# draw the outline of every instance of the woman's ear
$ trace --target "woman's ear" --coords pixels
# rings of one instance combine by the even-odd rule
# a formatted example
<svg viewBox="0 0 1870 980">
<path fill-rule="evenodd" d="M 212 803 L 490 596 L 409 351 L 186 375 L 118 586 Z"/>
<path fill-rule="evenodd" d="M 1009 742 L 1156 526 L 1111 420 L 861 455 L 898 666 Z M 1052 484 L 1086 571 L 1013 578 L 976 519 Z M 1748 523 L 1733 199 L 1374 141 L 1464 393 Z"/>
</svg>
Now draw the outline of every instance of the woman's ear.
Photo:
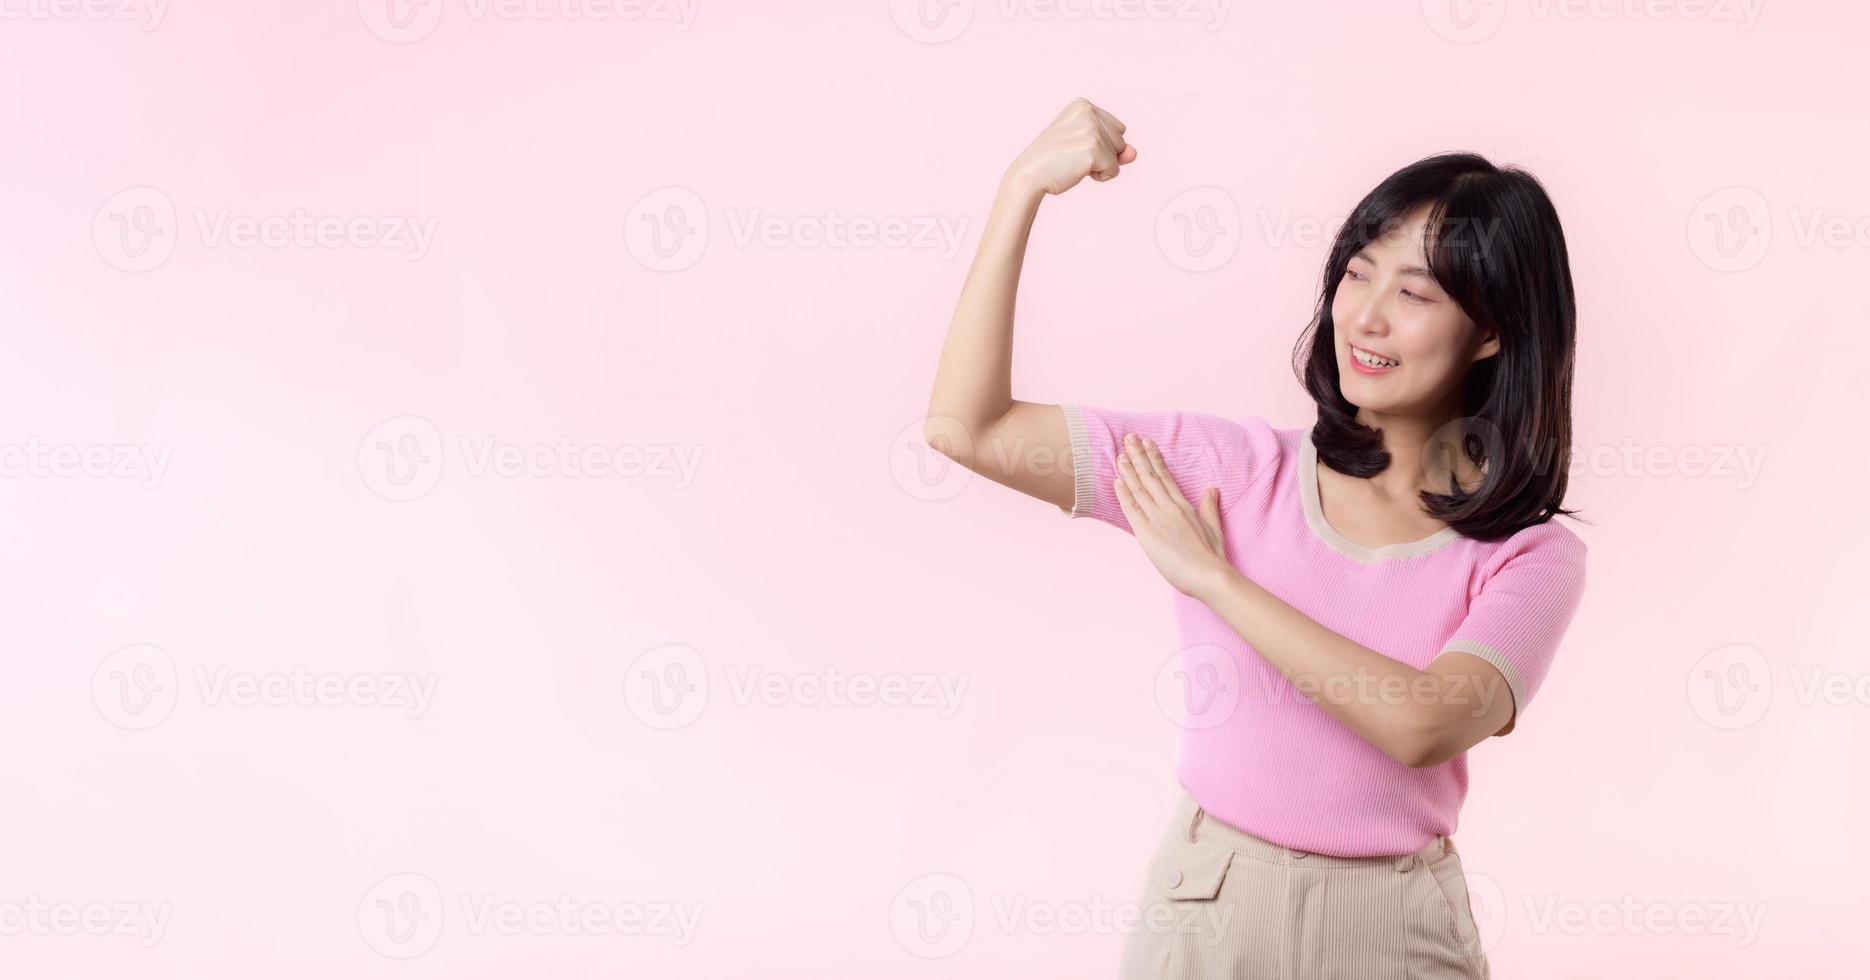
<svg viewBox="0 0 1870 980">
<path fill-rule="evenodd" d="M 1478 361 L 1497 355 L 1499 351 L 1499 336 L 1497 330 L 1488 330 L 1475 353 L 1471 361 Z"/>
</svg>

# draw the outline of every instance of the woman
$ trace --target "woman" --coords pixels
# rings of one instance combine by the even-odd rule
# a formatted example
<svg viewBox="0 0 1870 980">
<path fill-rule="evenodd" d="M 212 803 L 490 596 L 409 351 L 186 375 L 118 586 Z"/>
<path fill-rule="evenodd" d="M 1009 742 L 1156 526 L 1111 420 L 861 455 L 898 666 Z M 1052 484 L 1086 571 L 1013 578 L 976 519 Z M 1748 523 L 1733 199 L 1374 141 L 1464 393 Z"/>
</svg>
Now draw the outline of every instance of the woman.
<svg viewBox="0 0 1870 980">
<path fill-rule="evenodd" d="M 1564 511 L 1575 315 L 1566 248 L 1554 207 L 1533 177 L 1466 153 L 1431 157 L 1396 172 L 1360 202 L 1332 245 L 1317 311 L 1295 354 L 1303 383 L 1318 405 L 1308 428 L 1278 428 L 1259 417 L 1016 402 L 1009 391 L 1014 299 L 1026 238 L 1040 202 L 1090 178 L 1109 181 L 1137 156 L 1117 118 L 1080 98 L 1067 107 L 1006 171 L 942 353 L 924 437 L 938 450 L 989 479 L 1128 531 L 1175 591 L 1188 702 L 1174 815 L 1146 877 L 1142 923 L 1125 944 L 1123 977 L 1489 977 L 1489 970 L 1452 837 L 1467 784 L 1465 750 L 1490 736 L 1510 734 L 1541 684 L 1584 589 L 1586 545 L 1551 517 Z"/>
</svg>

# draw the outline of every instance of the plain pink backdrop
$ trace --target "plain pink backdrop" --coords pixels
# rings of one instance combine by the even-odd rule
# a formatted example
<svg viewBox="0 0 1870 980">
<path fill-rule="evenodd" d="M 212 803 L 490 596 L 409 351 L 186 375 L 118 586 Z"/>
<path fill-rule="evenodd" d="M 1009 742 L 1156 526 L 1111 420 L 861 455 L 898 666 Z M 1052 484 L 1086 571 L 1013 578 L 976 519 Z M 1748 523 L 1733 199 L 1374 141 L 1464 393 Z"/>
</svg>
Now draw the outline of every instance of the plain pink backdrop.
<svg viewBox="0 0 1870 980">
<path fill-rule="evenodd" d="M 1133 899 L 1170 800 L 1177 729 L 1158 702 L 1158 670 L 1174 652 L 1167 588 L 1128 537 L 939 465 L 918 438 L 940 343 L 1000 171 L 1069 98 L 1085 95 L 1124 119 L 1138 162 L 1042 205 L 1022 283 L 1014 393 L 1022 398 L 1310 420 L 1287 356 L 1311 309 L 1330 226 L 1387 173 L 1430 152 L 1466 148 L 1534 171 L 1563 216 L 1580 300 L 1573 505 L 1590 517 L 1591 587 L 1537 706 L 1512 736 L 1479 745 L 1459 831 L 1496 976 L 1861 976 L 1869 683 L 1862 633 L 1865 456 L 1857 446 L 1870 225 L 1861 106 L 1865 13 L 1839 4 L 1427 3 L 1150 5 L 705 2 L 685 10 L 535 0 L 529 6 L 175 3 L 156 9 L 2 0 L 0 24 L 0 469 L 5 658 L 0 703 L 12 798 L 0 811 L 0 973 L 41 977 L 1109 976 L 1123 937 L 1092 913 Z M 623 931 L 586 935 L 554 911 L 504 930 L 476 910 L 558 905 L 623 919 Z M 407 219 L 434 229 L 427 246 L 369 243 Z M 333 704 L 290 693 L 295 669 L 328 683 Z M 225 235 L 249 218 L 283 233 L 272 245 Z M 419 706 L 367 684 L 433 685 Z M 244 698 L 227 680 L 246 677 L 282 698 Z"/>
</svg>

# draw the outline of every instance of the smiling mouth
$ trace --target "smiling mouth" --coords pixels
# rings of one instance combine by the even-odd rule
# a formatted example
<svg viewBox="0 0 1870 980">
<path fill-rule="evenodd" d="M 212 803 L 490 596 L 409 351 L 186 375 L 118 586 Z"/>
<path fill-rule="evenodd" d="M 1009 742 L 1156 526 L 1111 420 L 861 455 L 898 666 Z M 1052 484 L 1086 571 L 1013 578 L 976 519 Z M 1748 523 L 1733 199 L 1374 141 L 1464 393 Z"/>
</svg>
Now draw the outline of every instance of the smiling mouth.
<svg viewBox="0 0 1870 980">
<path fill-rule="evenodd" d="M 1386 368 L 1398 366 L 1400 362 L 1394 359 L 1379 357 L 1353 345 L 1350 349 L 1354 358 L 1360 363 L 1367 367 L 1376 368 Z"/>
</svg>

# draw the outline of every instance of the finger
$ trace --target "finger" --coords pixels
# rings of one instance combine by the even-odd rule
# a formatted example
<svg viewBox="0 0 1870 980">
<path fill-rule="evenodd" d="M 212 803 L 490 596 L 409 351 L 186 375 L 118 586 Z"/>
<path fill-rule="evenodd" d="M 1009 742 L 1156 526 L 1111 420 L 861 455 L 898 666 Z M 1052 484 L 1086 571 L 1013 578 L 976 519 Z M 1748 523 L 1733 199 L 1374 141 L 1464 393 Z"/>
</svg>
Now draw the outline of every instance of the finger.
<svg viewBox="0 0 1870 980">
<path fill-rule="evenodd" d="M 1164 487 L 1172 502 L 1184 504 L 1188 503 L 1169 471 L 1153 439 L 1144 439 L 1143 443 L 1145 448 L 1145 459 L 1151 471 Z"/>
<path fill-rule="evenodd" d="M 1121 165 L 1133 162 L 1137 155 L 1135 148 L 1128 144 L 1124 144 L 1122 153 L 1106 154 L 1100 153 L 1095 156 L 1094 168 L 1090 175 L 1100 182 L 1113 179 L 1120 173 Z"/>
<path fill-rule="evenodd" d="M 1094 167 L 1106 179 L 1117 177 L 1119 164 L 1129 162 L 1122 159 L 1127 145 L 1121 131 L 1121 123 L 1101 110 L 1094 110 L 1093 117 L 1098 146 L 1094 156 Z"/>
<path fill-rule="evenodd" d="M 1094 150 L 1094 161 L 1107 176 L 1116 176 L 1118 166 L 1135 158 L 1135 151 L 1121 136 L 1115 135 L 1100 125 Z M 1124 159 L 1127 151 L 1129 159 Z"/>
<path fill-rule="evenodd" d="M 1138 528 L 1139 524 L 1146 524 L 1147 519 L 1123 478 L 1119 478 L 1114 485 L 1115 493 L 1121 511 L 1130 525 L 1133 532 Z"/>
<path fill-rule="evenodd" d="M 1100 110 L 1092 116 L 1098 140 L 1103 146 L 1107 147 L 1113 157 L 1117 156 L 1126 144 L 1120 125 L 1114 123 L 1114 118 Z"/>
<path fill-rule="evenodd" d="M 1157 477 L 1140 437 L 1132 437 L 1126 452 L 1132 466 L 1136 472 L 1136 483 L 1157 505 L 1168 506 L 1181 499 L 1178 491 L 1173 499 L 1161 484 L 1161 480 Z"/>
<path fill-rule="evenodd" d="M 1103 108 L 1093 105 L 1094 112 L 1101 122 L 1105 123 L 1115 135 L 1121 136 L 1125 133 L 1127 128 L 1121 120 Z"/>
<path fill-rule="evenodd" d="M 1218 541 L 1223 537 L 1219 501 L 1220 496 L 1218 488 L 1210 487 L 1203 494 L 1200 512 L 1203 519 Z"/>
<path fill-rule="evenodd" d="M 1145 488 L 1135 462 L 1126 447 L 1126 451 L 1118 455 L 1117 466 L 1119 475 L 1118 484 L 1129 491 L 1137 508 L 1147 516 L 1158 506 L 1152 493 Z"/>
</svg>

